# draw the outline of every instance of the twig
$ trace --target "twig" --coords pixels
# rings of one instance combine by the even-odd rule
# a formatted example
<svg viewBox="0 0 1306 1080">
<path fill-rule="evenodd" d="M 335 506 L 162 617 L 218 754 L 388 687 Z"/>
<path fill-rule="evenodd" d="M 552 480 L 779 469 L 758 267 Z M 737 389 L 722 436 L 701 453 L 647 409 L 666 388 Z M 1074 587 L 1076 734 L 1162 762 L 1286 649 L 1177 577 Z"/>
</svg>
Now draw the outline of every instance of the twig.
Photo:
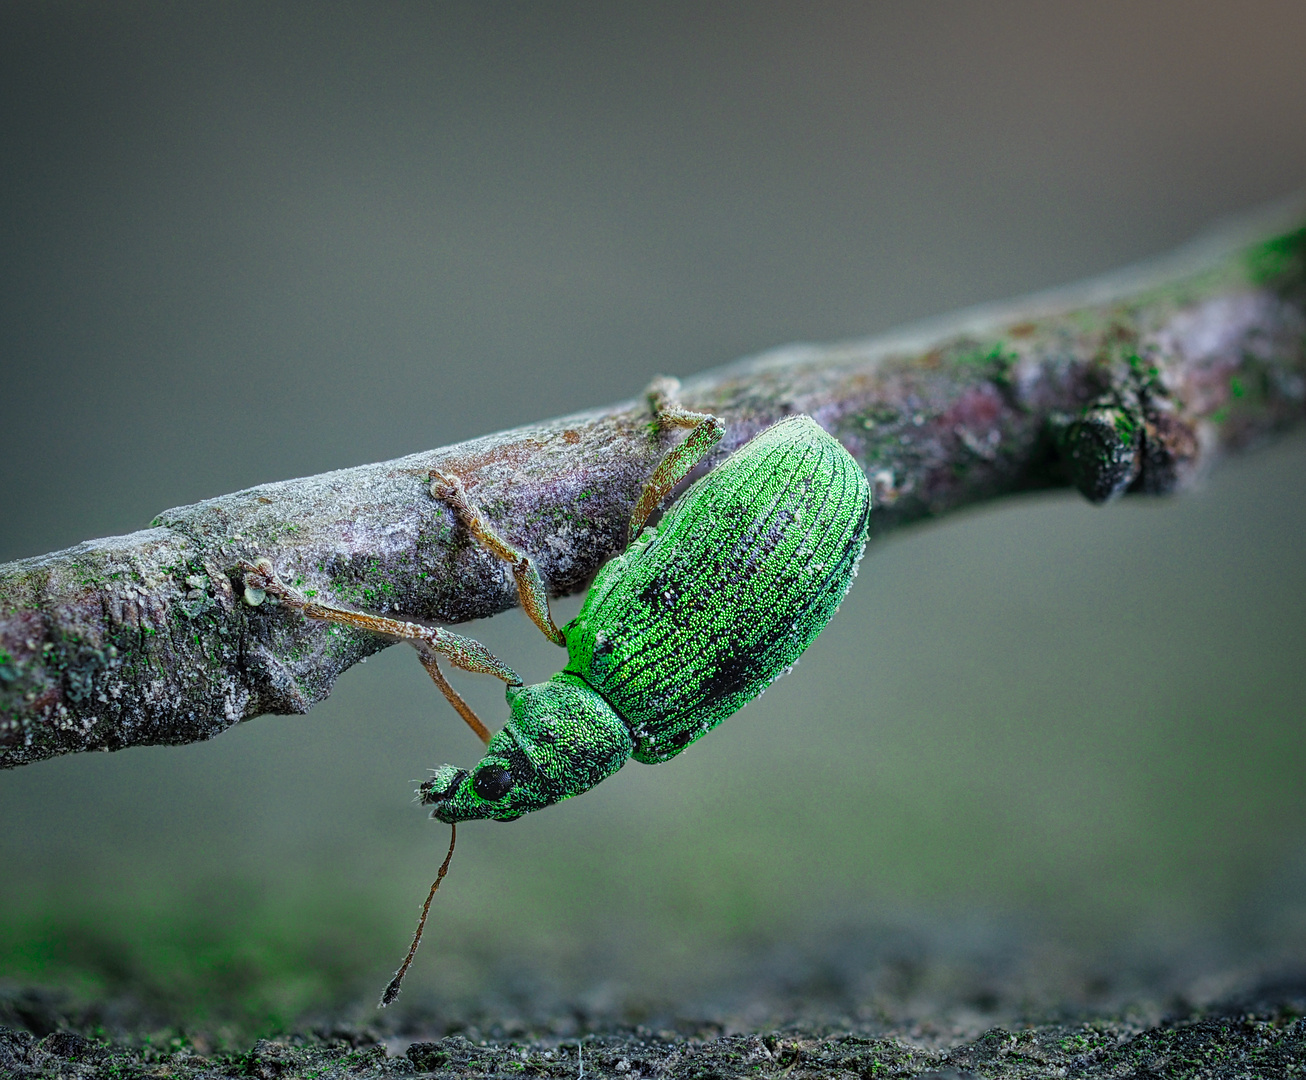
<svg viewBox="0 0 1306 1080">
<path fill-rule="evenodd" d="M 74 751 L 202 740 L 260 713 L 303 713 L 326 696 L 339 673 L 387 643 L 363 632 L 307 620 L 273 603 L 249 604 L 239 567 L 265 557 L 299 591 L 338 604 L 447 624 L 492 615 L 517 603 L 513 580 L 502 564 L 477 548 L 428 489 L 433 470 L 457 475 L 497 529 L 533 556 L 554 596 L 577 591 L 624 542 L 625 525 L 640 487 L 677 434 L 655 428 L 644 401 L 633 401 L 387 462 L 259 487 L 161 514 L 146 530 L 0 566 L 0 765 L 12 766 Z M 1008 493 L 1072 483 L 1097 502 L 1128 491 L 1158 494 L 1176 490 L 1217 455 L 1306 418 L 1306 204 L 1299 198 L 1185 249 L 1162 263 L 873 341 L 788 347 L 688 380 L 681 393 L 685 407 L 722 416 L 729 427 L 713 461 L 785 414 L 807 412 L 842 441 L 868 472 L 875 489 L 874 533 Z"/>
</svg>

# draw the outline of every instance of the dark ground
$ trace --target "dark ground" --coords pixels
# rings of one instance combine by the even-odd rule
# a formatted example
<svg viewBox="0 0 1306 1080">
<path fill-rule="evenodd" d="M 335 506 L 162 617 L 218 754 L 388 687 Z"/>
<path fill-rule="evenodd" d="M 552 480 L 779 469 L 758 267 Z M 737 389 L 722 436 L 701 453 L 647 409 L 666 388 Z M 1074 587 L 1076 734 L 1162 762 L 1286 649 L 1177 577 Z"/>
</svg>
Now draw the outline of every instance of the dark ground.
<svg viewBox="0 0 1306 1080">
<path fill-rule="evenodd" d="M 1283 978 L 1268 979 L 1202 1009 L 1175 998 L 1160 1014 L 1131 1010 L 998 1025 L 956 1044 L 930 1037 L 925 1026 L 785 1022 L 780 1016 L 749 1034 L 733 1032 L 721 1020 L 681 1018 L 668 1027 L 599 1021 L 577 1025 L 575 1014 L 556 1017 L 561 1024 L 472 1026 L 441 1038 L 409 1042 L 401 1053 L 392 1053 L 384 1029 L 337 1024 L 257 1042 L 245 1053 L 205 1056 L 183 1037 L 132 1045 L 99 1038 L 98 1011 L 81 1012 L 36 991 L 10 993 L 2 1003 L 6 1020 L 23 1026 L 0 1028 L 0 1069 L 5 1077 L 254 1077 L 271 1078 L 423 1076 L 579 1076 L 582 1057 L 585 1076 L 733 1077 L 834 1075 L 950 1078 L 979 1077 L 1292 1077 L 1306 1069 L 1306 971 Z M 580 1028 L 569 1038 L 554 1033 L 556 1026 Z"/>
<path fill-rule="evenodd" d="M 40 1077 L 123 1078 L 152 1076 L 298 1078 L 420 1076 L 579 1076 L 583 1057 L 584 1075 L 623 1077 L 989 1077 L 1278 1078 L 1306 1075 L 1306 965 L 1290 966 L 1268 954 L 1218 957 L 1191 943 L 1169 954 L 1140 942 L 1090 961 L 1085 951 L 1014 928 L 905 932 L 882 927 L 878 933 L 832 933 L 820 947 L 773 948 L 733 970 L 713 995 L 671 1006 L 643 998 L 637 989 L 599 985 L 565 998 L 528 973 L 500 978 L 479 998 L 457 1002 L 415 994 L 384 1014 L 364 1005 L 304 1020 L 297 1030 L 236 1045 L 219 1024 L 188 1029 L 170 1016 L 166 1001 L 145 1002 L 130 994 L 85 1000 L 71 993 L 9 986 L 0 993 L 0 1075 L 17 1080 Z"/>
</svg>

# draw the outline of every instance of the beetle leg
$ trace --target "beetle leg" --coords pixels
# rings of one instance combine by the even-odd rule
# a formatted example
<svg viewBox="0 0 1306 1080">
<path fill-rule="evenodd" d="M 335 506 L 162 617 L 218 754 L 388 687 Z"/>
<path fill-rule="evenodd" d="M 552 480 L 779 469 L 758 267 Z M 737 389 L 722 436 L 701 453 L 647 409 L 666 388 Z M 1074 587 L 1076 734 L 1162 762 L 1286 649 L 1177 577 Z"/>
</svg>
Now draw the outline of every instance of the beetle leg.
<svg viewBox="0 0 1306 1080">
<path fill-rule="evenodd" d="M 487 745 L 492 737 L 490 731 L 475 712 L 448 681 L 439 667 L 436 654 L 425 648 L 419 648 L 418 653 L 420 661 L 432 679 L 450 703 L 472 730 Z"/>
<path fill-rule="evenodd" d="M 308 618 L 355 627 L 409 642 L 417 649 L 421 663 L 452 706 L 483 742 L 489 742 L 490 734 L 485 725 L 449 683 L 437 665 L 437 654 L 444 655 L 454 665 L 469 672 L 492 675 L 512 686 L 522 686 L 522 679 L 478 641 L 446 630 L 409 621 L 367 614 L 306 599 L 284 584 L 277 576 L 268 560 L 260 559 L 256 564 L 244 566 L 247 590 L 254 589 L 275 597 L 283 604 L 300 612 Z"/>
<path fill-rule="evenodd" d="M 659 429 L 671 426 L 691 429 L 687 438 L 667 453 L 646 483 L 633 509 L 628 534 L 628 543 L 636 538 L 650 515 L 723 436 L 725 428 L 724 423 L 714 415 L 689 411 L 681 407 L 678 401 L 679 380 L 661 376 L 651 384 L 647 394 Z"/>
<path fill-rule="evenodd" d="M 509 564 L 515 581 L 521 605 L 533 622 L 554 644 L 565 645 L 565 638 L 552 619 L 546 588 L 532 559 L 501 536 L 468 497 L 460 479 L 455 475 L 432 471 L 431 495 L 447 503 L 459 521 L 489 553 Z"/>
</svg>

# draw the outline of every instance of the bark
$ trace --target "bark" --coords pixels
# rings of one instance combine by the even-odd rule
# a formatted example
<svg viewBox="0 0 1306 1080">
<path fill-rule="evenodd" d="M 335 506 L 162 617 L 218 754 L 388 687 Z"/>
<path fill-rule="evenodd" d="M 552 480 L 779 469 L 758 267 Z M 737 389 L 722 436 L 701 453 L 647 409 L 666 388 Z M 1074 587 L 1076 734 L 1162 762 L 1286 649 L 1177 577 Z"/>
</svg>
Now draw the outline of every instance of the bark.
<svg viewBox="0 0 1306 1080">
<path fill-rule="evenodd" d="M 324 698 L 342 670 L 390 643 L 358 631 L 311 622 L 273 603 L 247 604 L 241 566 L 268 557 L 285 580 L 327 602 L 447 624 L 493 615 L 517 603 L 509 569 L 476 547 L 428 488 L 432 470 L 456 473 L 496 527 L 535 558 L 552 595 L 582 590 L 603 561 L 623 547 L 628 516 L 642 485 L 678 434 L 655 429 L 645 401 L 637 400 L 394 460 L 251 489 L 161 514 L 143 531 L 0 566 L 0 765 L 13 766 L 68 752 L 201 740 L 261 713 L 302 713 Z M 807 413 L 842 441 L 870 476 L 875 491 L 874 534 L 1010 493 L 1071 483 L 1099 503 L 1127 492 L 1164 495 L 1183 486 L 1218 456 L 1306 418 L 1306 202 L 1299 198 L 1200 241 L 1162 262 L 1081 286 L 959 316 L 887 338 L 831 345 L 787 347 L 693 378 L 682 387 L 683 404 L 724 418 L 728 433 L 707 467 L 767 425 L 790 413 Z"/>
</svg>

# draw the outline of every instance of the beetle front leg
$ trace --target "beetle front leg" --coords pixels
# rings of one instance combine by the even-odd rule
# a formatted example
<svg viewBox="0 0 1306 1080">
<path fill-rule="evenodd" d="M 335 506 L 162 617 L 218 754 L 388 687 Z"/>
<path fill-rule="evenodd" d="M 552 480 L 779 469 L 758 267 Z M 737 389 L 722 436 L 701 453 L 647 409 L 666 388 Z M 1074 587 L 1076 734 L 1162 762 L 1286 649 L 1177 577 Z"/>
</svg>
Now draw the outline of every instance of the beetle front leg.
<svg viewBox="0 0 1306 1080">
<path fill-rule="evenodd" d="M 451 705 L 484 744 L 488 745 L 493 735 L 475 712 L 448 681 L 439 667 L 436 655 L 423 647 L 417 649 L 420 662 Z"/>
<path fill-rule="evenodd" d="M 646 483 L 633 509 L 628 534 L 628 544 L 636 538 L 650 515 L 723 436 L 725 428 L 724 422 L 714 415 L 686 410 L 678 403 L 679 381 L 670 377 L 659 377 L 648 387 L 647 396 L 659 429 L 672 426 L 692 429 L 687 438 L 667 453 Z"/>
<path fill-rule="evenodd" d="M 546 589 L 538 570 L 530 556 L 512 545 L 498 533 L 481 512 L 468 498 L 460 478 L 455 475 L 432 471 L 431 495 L 447 503 L 459 521 L 489 553 L 509 564 L 515 581 L 521 605 L 538 628 L 556 645 L 565 645 L 565 638 L 552 619 Z"/>
<path fill-rule="evenodd" d="M 478 641 L 443 629 L 403 620 L 377 616 L 319 603 L 301 596 L 281 581 L 268 560 L 260 559 L 256 564 L 243 566 L 246 585 L 246 602 L 257 603 L 255 589 L 278 599 L 282 604 L 299 611 L 308 618 L 355 627 L 408 642 L 416 648 L 424 668 L 452 706 L 483 742 L 489 743 L 492 733 L 446 679 L 438 666 L 437 655 L 443 655 L 455 666 L 470 672 L 495 676 L 511 686 L 522 686 L 522 679 Z"/>
</svg>

